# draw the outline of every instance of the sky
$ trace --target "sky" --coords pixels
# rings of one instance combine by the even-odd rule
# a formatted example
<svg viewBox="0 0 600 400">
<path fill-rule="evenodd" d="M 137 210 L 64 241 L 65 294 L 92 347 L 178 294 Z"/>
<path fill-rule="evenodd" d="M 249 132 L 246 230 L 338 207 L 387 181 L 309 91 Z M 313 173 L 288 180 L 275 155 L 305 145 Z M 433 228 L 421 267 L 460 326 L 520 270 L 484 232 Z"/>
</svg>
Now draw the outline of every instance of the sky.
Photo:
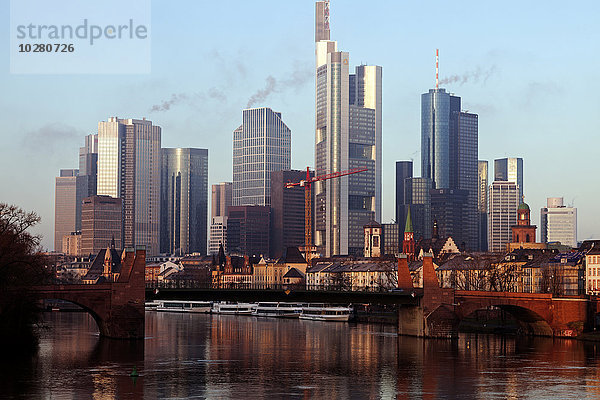
<svg viewBox="0 0 600 400">
<path fill-rule="evenodd" d="M 597 26 L 600 1 L 491 2 L 473 1 L 430 1 L 424 2 L 331 0 L 331 39 L 338 41 L 338 50 L 349 51 L 351 68 L 362 63 L 383 66 L 383 223 L 394 219 L 395 161 L 414 159 L 414 176 L 420 176 L 420 96 L 435 86 L 435 48 L 440 50 L 440 78 L 445 89 L 461 97 L 463 109 L 479 114 L 479 160 L 489 160 L 492 180 L 494 158 L 517 157 L 524 158 L 524 193 L 532 211 L 532 223 L 539 225 L 540 208 L 545 206 L 547 197 L 564 197 L 566 204 L 578 207 L 578 239 L 600 238 L 599 188 L 600 104 L 598 77 L 600 31 Z M 232 180 L 232 131 L 241 124 L 243 107 L 264 105 L 278 111 L 292 132 L 292 169 L 314 166 L 314 4 L 313 0 L 198 1 L 156 0 L 151 2 L 151 62 L 149 74 L 11 74 L 9 67 L 9 28 L 0 30 L 0 164 L 0 201 L 38 212 L 43 221 L 34 231 L 43 236 L 43 246 L 52 250 L 54 226 L 54 183 L 60 169 L 78 168 L 78 150 L 87 134 L 96 133 L 98 122 L 115 115 L 121 118 L 147 118 L 162 127 L 162 147 L 196 147 L 209 149 L 209 184 Z M 9 21 L 10 1 L 0 0 L 0 19 Z"/>
</svg>

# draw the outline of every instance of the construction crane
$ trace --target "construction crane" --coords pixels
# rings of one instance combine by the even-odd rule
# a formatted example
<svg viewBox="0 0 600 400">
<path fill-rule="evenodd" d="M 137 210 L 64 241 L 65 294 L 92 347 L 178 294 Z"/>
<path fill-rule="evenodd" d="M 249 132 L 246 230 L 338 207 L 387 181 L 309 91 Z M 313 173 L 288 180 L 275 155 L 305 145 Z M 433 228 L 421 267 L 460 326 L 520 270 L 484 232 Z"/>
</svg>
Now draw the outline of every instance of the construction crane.
<svg viewBox="0 0 600 400">
<path fill-rule="evenodd" d="M 311 216 L 312 212 L 311 204 L 312 194 L 311 189 L 314 182 L 322 181 L 362 172 L 369 170 L 366 168 L 357 168 L 323 175 L 314 177 L 311 177 L 309 167 L 306 168 L 306 179 L 299 182 L 289 182 L 284 186 L 287 188 L 292 188 L 296 186 L 305 187 L 305 253 L 307 262 L 310 262 L 313 248 L 312 243 L 312 220 Z"/>
</svg>

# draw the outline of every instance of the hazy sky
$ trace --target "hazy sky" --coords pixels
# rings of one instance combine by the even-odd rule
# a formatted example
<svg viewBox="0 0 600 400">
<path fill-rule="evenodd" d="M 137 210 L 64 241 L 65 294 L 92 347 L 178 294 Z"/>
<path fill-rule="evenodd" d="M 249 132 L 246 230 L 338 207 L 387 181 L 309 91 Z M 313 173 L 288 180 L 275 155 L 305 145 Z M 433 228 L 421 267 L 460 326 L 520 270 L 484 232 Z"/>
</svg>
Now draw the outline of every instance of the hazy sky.
<svg viewBox="0 0 600 400">
<path fill-rule="evenodd" d="M 578 239 L 600 238 L 599 201 L 600 98 L 598 88 L 600 1 L 409 2 L 332 0 L 331 5 L 331 34 L 339 49 L 350 53 L 351 68 L 360 63 L 383 65 L 383 223 L 394 218 L 394 161 L 415 159 L 415 176 L 420 173 L 420 95 L 435 85 L 435 49 L 440 48 L 440 77 L 461 76 L 461 80 L 441 86 L 462 97 L 463 109 L 479 114 L 479 159 L 491 161 L 503 157 L 523 157 L 525 201 L 531 206 L 533 223 L 539 224 L 539 211 L 549 197 L 562 196 L 578 209 Z M 38 232 L 44 236 L 43 245 L 52 249 L 54 222 L 54 178 L 61 168 L 77 168 L 78 152 L 85 134 L 96 133 L 98 121 L 113 116 L 150 119 L 162 128 L 162 147 L 197 147 L 209 149 L 209 184 L 231 180 L 232 131 L 241 124 L 241 111 L 253 97 L 255 106 L 268 106 L 279 112 L 292 131 L 292 168 L 299 169 L 314 165 L 314 4 L 313 0 L 152 1 L 152 73 L 140 75 L 10 75 L 8 29 L 1 30 L 0 47 L 3 62 L 0 72 L 0 158 L 2 167 L 0 201 L 14 203 L 43 216 Z M 0 9 L 3 22 L 9 19 L 9 1 L 3 0 Z M 255 95 L 269 86 L 275 91 L 263 99 Z"/>
</svg>

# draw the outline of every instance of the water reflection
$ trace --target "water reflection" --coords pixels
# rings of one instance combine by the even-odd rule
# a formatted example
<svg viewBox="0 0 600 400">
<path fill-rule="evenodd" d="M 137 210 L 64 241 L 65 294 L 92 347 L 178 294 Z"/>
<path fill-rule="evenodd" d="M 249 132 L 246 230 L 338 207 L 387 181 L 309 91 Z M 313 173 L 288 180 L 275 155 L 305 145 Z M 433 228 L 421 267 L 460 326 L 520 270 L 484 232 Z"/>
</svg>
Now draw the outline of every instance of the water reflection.
<svg viewBox="0 0 600 400">
<path fill-rule="evenodd" d="M 100 340 L 94 320 L 81 313 L 50 313 L 46 317 L 51 329 L 43 333 L 39 353 L 33 360 L 1 366 L 0 385 L 9 397 L 66 399 L 85 398 L 103 399 L 215 398 L 327 397 L 332 398 L 405 398 L 426 399 L 449 398 L 475 399 L 536 398 L 600 398 L 600 375 L 598 367 L 598 346 L 570 340 L 539 338 L 521 338 L 463 334 L 459 341 L 425 340 L 397 336 L 393 326 L 363 325 L 297 320 L 258 319 L 254 317 L 157 313 L 147 313 L 145 341 Z M 135 365 L 141 376 L 135 381 L 129 376 Z"/>
</svg>

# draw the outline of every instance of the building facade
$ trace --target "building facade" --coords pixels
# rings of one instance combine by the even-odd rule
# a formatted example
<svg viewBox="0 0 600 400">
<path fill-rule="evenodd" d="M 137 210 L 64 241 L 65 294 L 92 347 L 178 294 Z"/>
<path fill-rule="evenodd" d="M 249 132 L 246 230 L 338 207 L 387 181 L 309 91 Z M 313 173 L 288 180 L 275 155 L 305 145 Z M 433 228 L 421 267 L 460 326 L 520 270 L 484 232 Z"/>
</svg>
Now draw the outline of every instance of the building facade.
<svg viewBox="0 0 600 400">
<path fill-rule="evenodd" d="M 229 254 L 245 256 L 256 256 L 258 257 L 269 254 L 270 212 L 270 207 L 266 206 L 231 206 L 228 211 L 227 228 L 227 249 Z"/>
<path fill-rule="evenodd" d="M 416 240 L 423 239 L 430 239 L 432 234 L 431 199 L 431 192 L 432 182 L 430 178 L 416 177 L 414 178 L 407 178 L 405 181 L 405 195 L 406 201 L 410 203 L 411 220 L 413 227 L 413 233 Z"/>
<path fill-rule="evenodd" d="M 291 163 L 291 131 L 282 120 L 281 113 L 275 112 L 269 108 L 264 107 L 243 110 L 243 124 L 233 132 L 233 181 L 232 204 L 236 206 L 251 205 L 270 206 L 270 175 L 272 171 L 289 170 Z"/>
<path fill-rule="evenodd" d="M 85 176 L 87 181 L 87 193 L 84 194 L 84 197 L 96 195 L 97 191 L 97 175 L 98 153 L 98 134 L 92 134 L 85 136 L 84 146 L 79 148 L 79 176 Z"/>
<path fill-rule="evenodd" d="M 211 214 L 210 237 L 209 242 L 209 254 L 215 255 L 219 253 L 220 246 L 223 246 L 225 252 L 227 252 L 227 220 L 228 210 L 232 203 L 232 182 L 223 182 L 216 184 L 212 184 Z"/>
<path fill-rule="evenodd" d="M 160 211 L 161 171 L 161 127 L 154 125 L 148 120 L 110 118 L 106 121 L 101 121 L 98 125 L 98 171 L 97 194 L 123 199 L 123 243 L 125 247 L 146 246 L 148 256 L 159 254 L 160 234 Z"/>
<path fill-rule="evenodd" d="M 513 182 L 518 185 L 519 201 L 523 201 L 524 188 L 523 187 L 523 158 L 503 158 L 494 160 L 494 181 L 504 181 Z"/>
<path fill-rule="evenodd" d="M 207 248 L 208 191 L 208 150 L 195 148 L 162 148 L 161 191 L 161 241 L 160 252 L 179 255 L 194 253 L 206 254 Z"/>
<path fill-rule="evenodd" d="M 480 160 L 478 162 L 478 201 L 479 235 L 479 250 L 485 252 L 488 248 L 488 242 L 487 238 L 488 232 L 487 226 L 488 218 L 488 162 Z"/>
<path fill-rule="evenodd" d="M 519 197 L 518 185 L 514 182 L 500 181 L 494 181 L 490 186 L 488 199 L 489 203 L 488 222 L 488 250 L 492 252 L 500 252 L 505 250 L 507 244 L 511 242 L 512 236 L 512 232 L 511 227 L 517 223 L 517 209 L 520 202 Z"/>
<path fill-rule="evenodd" d="M 83 200 L 82 205 L 81 252 L 84 255 L 97 254 L 100 250 L 108 248 L 113 244 L 116 249 L 123 249 L 122 234 L 122 200 L 119 198 L 113 198 L 109 196 L 91 196 Z"/>
<path fill-rule="evenodd" d="M 60 252 L 62 249 L 63 237 L 73 232 L 81 230 L 81 203 L 87 192 L 87 178 L 79 175 L 79 169 L 61 169 L 60 176 L 55 178 L 55 218 L 54 241 L 54 250 Z"/>
<path fill-rule="evenodd" d="M 541 241 L 544 243 L 557 242 L 574 248 L 578 247 L 577 240 L 577 208 L 564 206 L 564 199 L 560 197 L 547 198 L 547 207 L 541 209 L 541 216 L 540 220 L 541 228 Z"/>
<path fill-rule="evenodd" d="M 396 161 L 395 180 L 395 217 L 396 223 L 400 226 L 404 226 L 406 219 L 407 207 L 410 200 L 406 195 L 406 187 L 405 180 L 413 177 L 413 161 Z"/>
<path fill-rule="evenodd" d="M 270 196 L 271 200 L 270 247 L 270 258 L 280 258 L 288 247 L 297 247 L 304 246 L 305 240 L 305 187 L 297 186 L 286 188 L 285 184 L 289 182 L 298 182 L 307 178 L 307 171 L 293 170 L 288 170 L 284 171 L 275 171 L 271 173 L 271 192 Z M 309 176 L 314 178 L 314 173 L 310 171 Z"/>
</svg>

